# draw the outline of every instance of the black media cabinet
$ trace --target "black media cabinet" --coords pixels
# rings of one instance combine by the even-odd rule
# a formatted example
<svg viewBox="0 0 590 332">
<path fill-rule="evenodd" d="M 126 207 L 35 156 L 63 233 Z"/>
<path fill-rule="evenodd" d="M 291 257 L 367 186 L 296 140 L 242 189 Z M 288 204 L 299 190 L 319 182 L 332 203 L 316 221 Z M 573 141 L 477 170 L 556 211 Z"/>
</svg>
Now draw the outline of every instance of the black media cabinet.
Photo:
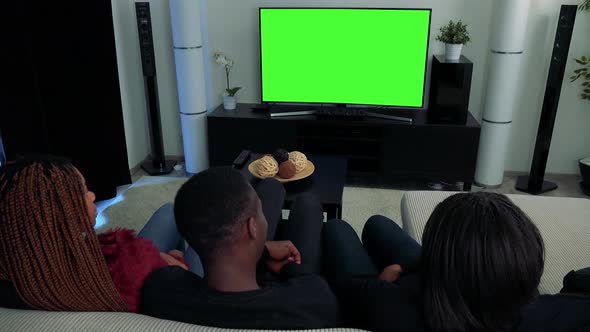
<svg viewBox="0 0 590 332">
<path fill-rule="evenodd" d="M 469 112 L 466 125 L 436 124 L 428 122 L 426 111 L 409 111 L 401 110 L 384 114 L 413 118 L 413 124 L 376 118 L 367 118 L 360 120 L 318 118 L 314 116 L 302 116 L 271 118 L 268 113 L 260 113 L 251 111 L 254 104 L 238 104 L 237 110 L 227 111 L 221 106 L 208 115 L 208 134 L 209 156 L 211 166 L 230 165 L 243 148 L 258 152 L 271 152 L 280 147 L 290 150 L 298 150 L 308 154 L 345 156 L 348 160 L 348 175 L 377 178 L 384 183 L 392 183 L 399 180 L 464 182 L 464 190 L 470 190 L 474 178 L 480 131 L 480 126 Z M 280 106 L 284 111 L 301 109 L 301 106 Z"/>
</svg>

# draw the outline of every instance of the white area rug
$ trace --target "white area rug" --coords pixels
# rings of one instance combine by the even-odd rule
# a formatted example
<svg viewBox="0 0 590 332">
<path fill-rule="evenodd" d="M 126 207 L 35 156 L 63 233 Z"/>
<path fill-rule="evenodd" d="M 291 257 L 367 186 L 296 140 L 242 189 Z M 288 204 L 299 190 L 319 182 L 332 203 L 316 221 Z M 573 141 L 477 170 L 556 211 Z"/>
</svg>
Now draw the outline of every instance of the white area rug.
<svg viewBox="0 0 590 332">
<path fill-rule="evenodd" d="M 173 202 L 176 192 L 187 178 L 144 176 L 113 200 L 111 204 L 103 210 L 98 220 L 97 231 L 101 232 L 111 228 L 120 227 L 140 230 L 155 211 L 162 205 L 168 202 Z M 345 187 L 343 198 L 343 219 L 349 222 L 359 235 L 367 219 L 372 215 L 379 214 L 386 216 L 401 224 L 400 204 L 403 191 L 396 190 L 350 187 Z"/>
<path fill-rule="evenodd" d="M 97 231 L 101 232 L 111 228 L 119 227 L 133 229 L 137 231 L 141 230 L 147 221 L 158 208 L 164 204 L 169 202 L 173 202 L 176 193 L 180 187 L 187 179 L 174 177 L 160 177 L 144 176 L 126 190 L 119 194 L 112 204 L 105 208 L 103 212 L 99 215 L 97 222 Z"/>
</svg>

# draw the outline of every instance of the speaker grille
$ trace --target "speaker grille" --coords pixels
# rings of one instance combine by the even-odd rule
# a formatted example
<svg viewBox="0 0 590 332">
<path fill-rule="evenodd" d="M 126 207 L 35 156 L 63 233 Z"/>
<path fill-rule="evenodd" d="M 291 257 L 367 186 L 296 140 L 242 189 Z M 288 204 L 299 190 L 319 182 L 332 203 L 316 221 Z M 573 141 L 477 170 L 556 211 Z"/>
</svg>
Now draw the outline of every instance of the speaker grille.
<svg viewBox="0 0 590 332">
<path fill-rule="evenodd" d="M 155 55 L 153 43 L 153 39 L 151 22 L 150 7 L 148 2 L 136 2 L 136 10 L 139 41 L 143 72 L 144 76 L 152 77 L 156 75 L 155 60 Z"/>
</svg>

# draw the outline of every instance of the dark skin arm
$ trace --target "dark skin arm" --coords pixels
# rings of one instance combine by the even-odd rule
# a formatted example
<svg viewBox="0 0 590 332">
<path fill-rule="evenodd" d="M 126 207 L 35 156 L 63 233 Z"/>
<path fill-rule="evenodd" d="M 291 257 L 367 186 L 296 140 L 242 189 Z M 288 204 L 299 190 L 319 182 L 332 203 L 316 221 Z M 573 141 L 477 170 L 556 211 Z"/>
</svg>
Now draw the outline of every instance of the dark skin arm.
<svg viewBox="0 0 590 332">
<path fill-rule="evenodd" d="M 301 256 L 298 250 L 295 246 L 291 241 L 267 241 L 265 245 L 268 252 L 269 256 L 265 262 L 269 270 L 274 273 L 278 274 L 284 265 L 290 262 L 293 262 L 297 264 L 301 264 Z"/>
<path fill-rule="evenodd" d="M 188 270 L 188 267 L 179 260 L 178 258 L 182 258 L 184 255 L 181 251 L 177 250 L 173 250 L 168 253 L 160 253 L 160 257 L 170 266 L 176 266 L 180 267 L 185 270 Z"/>
<path fill-rule="evenodd" d="M 398 264 L 393 264 L 384 268 L 382 272 L 380 274 L 378 278 L 380 280 L 381 280 L 392 283 L 398 280 L 400 277 L 403 271 L 402 272 L 402 267 Z"/>
</svg>

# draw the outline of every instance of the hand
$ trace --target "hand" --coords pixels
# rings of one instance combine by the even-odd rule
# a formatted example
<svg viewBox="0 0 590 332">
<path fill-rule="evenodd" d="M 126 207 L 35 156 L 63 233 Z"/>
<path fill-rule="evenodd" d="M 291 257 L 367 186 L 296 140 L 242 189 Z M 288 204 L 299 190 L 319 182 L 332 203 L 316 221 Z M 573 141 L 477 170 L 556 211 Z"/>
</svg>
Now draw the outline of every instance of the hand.
<svg viewBox="0 0 590 332">
<path fill-rule="evenodd" d="M 401 275 L 402 271 L 402 267 L 398 264 L 395 264 L 385 267 L 379 276 L 378 279 L 392 283 L 399 279 Z"/>
<path fill-rule="evenodd" d="M 269 257 L 266 262 L 267 266 L 271 272 L 278 274 L 283 266 L 289 262 L 293 262 L 297 264 L 301 264 L 301 256 L 298 250 L 291 241 L 266 241 L 266 247 L 269 253 Z"/>
<path fill-rule="evenodd" d="M 180 259 L 184 258 L 184 253 L 182 251 L 174 249 L 174 250 L 169 251 L 168 254 L 169 255 L 175 258 L 180 260 Z"/>
<path fill-rule="evenodd" d="M 177 266 L 183 268 L 184 270 L 188 270 L 188 267 L 177 259 L 172 256 L 172 255 L 164 253 L 160 253 L 160 257 L 170 266 Z"/>
</svg>

